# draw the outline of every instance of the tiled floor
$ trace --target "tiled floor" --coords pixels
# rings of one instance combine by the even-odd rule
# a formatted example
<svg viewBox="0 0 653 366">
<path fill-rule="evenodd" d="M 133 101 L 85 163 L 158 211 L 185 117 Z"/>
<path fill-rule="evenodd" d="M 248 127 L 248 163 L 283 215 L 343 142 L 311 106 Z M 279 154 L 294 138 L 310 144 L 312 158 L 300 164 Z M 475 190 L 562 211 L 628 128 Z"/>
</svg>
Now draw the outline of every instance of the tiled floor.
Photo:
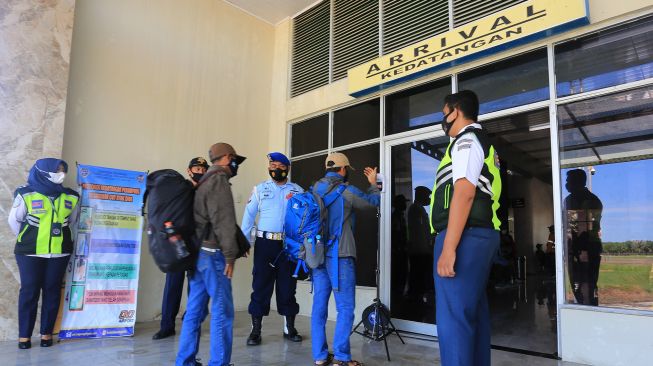
<svg viewBox="0 0 653 366">
<path fill-rule="evenodd" d="M 89 366 L 130 365 L 146 366 L 153 365 L 170 365 L 174 363 L 178 339 L 174 337 L 158 341 L 151 340 L 151 335 L 159 328 L 157 323 L 137 323 L 136 337 L 98 340 L 78 340 L 61 342 L 50 348 L 35 347 L 29 350 L 18 350 L 15 342 L 0 342 L 0 366 L 57 365 L 85 365 Z M 232 361 L 238 366 L 255 365 L 312 365 L 309 334 L 310 327 L 309 318 L 297 317 L 297 328 L 306 336 L 305 342 L 298 344 L 281 339 L 282 319 L 276 315 L 265 318 L 263 344 L 258 347 L 246 347 L 245 342 L 250 329 L 249 316 L 245 313 L 236 313 L 236 319 Z M 407 339 L 407 345 L 402 345 L 394 334 L 389 341 L 392 362 L 386 362 L 383 342 L 371 342 L 357 335 L 351 337 L 353 357 L 370 365 L 440 365 L 437 342 Z M 492 351 L 493 365 L 501 366 L 526 365 L 532 366 L 575 365 L 569 363 L 499 351 Z M 209 331 L 204 331 L 198 356 L 206 366 L 208 360 Z M 328 333 L 332 336 L 334 323 L 329 322 Z"/>
</svg>

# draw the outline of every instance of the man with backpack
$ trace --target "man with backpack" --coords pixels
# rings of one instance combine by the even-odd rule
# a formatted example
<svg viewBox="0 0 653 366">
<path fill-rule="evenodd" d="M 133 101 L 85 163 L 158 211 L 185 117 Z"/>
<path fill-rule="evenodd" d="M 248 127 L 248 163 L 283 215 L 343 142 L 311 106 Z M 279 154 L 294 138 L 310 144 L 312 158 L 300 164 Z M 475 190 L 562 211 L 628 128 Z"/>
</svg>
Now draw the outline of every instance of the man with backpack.
<svg viewBox="0 0 653 366">
<path fill-rule="evenodd" d="M 366 193 L 347 183 L 350 172 L 354 170 L 351 166 L 347 157 L 341 153 L 328 154 L 325 164 L 327 174 L 313 186 L 313 192 L 322 197 L 330 196 L 334 192 L 342 192 L 337 198 L 326 203 L 327 208 L 326 249 L 325 263 L 312 271 L 314 291 L 311 323 L 312 345 L 312 354 L 316 365 L 324 365 L 328 364 L 354 366 L 362 364 L 360 362 L 352 360 L 349 339 L 354 319 L 356 279 L 356 245 L 353 232 L 354 210 L 380 206 L 380 193 L 376 184 L 377 168 L 365 168 L 364 173 L 370 184 Z M 329 354 L 325 331 L 329 299 L 333 290 L 336 303 L 337 317 L 333 346 L 334 356 Z"/>
<path fill-rule="evenodd" d="M 189 279 L 190 289 L 186 314 L 184 318 L 176 362 L 176 366 L 193 366 L 197 364 L 195 360 L 199 345 L 197 341 L 207 304 L 211 298 L 211 324 L 210 365 L 226 365 L 230 363 L 232 346 L 234 311 L 231 282 L 235 263 L 239 250 L 234 203 L 229 180 L 237 174 L 238 167 L 246 158 L 237 154 L 233 147 L 226 143 L 216 143 L 209 149 L 209 155 L 212 165 L 200 182 L 195 194 L 194 207 L 194 216 L 197 236 L 201 241 L 199 254 L 193 275 Z"/>
<path fill-rule="evenodd" d="M 170 272 L 166 274 L 166 279 L 162 301 L 162 313 L 159 331 L 153 335 L 152 339 L 157 340 L 166 338 L 175 335 L 175 321 L 179 311 L 182 297 L 184 278 L 187 271 L 179 271 L 177 272 Z M 201 157 L 197 157 L 192 159 L 189 163 L 187 171 L 188 178 L 187 182 L 195 188 L 204 174 L 205 174 L 209 167 L 207 161 Z"/>
<path fill-rule="evenodd" d="M 256 229 L 253 276 L 251 300 L 248 310 L 252 318 L 252 330 L 247 340 L 247 345 L 253 346 L 261 344 L 261 330 L 263 317 L 269 315 L 271 297 L 276 284 L 276 293 L 277 309 L 280 315 L 284 316 L 285 324 L 283 332 L 283 337 L 294 342 L 301 342 L 302 338 L 294 326 L 295 316 L 300 311 L 295 297 L 296 285 L 296 279 L 292 276 L 294 266 L 283 252 L 284 229 L 284 219 L 288 200 L 294 195 L 304 192 L 302 188 L 288 179 L 291 162 L 285 155 L 279 152 L 273 152 L 267 155 L 269 163 L 268 172 L 270 178 L 254 187 L 250 198 L 246 206 L 242 221 L 242 230 L 246 237 L 250 237 L 251 229 Z M 258 225 L 254 226 L 257 214 L 259 216 Z"/>
</svg>

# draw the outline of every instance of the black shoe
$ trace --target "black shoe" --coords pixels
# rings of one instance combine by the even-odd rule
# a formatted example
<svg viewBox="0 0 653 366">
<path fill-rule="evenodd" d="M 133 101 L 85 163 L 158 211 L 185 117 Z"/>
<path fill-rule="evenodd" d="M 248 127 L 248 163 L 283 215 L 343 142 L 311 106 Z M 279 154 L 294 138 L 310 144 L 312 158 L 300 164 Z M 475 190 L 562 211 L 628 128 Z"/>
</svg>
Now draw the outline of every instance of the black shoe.
<svg viewBox="0 0 653 366">
<path fill-rule="evenodd" d="M 49 338 L 51 339 L 41 339 L 40 342 L 40 346 L 43 347 L 51 347 L 53 344 L 53 338 Z"/>
<path fill-rule="evenodd" d="M 285 320 L 286 324 L 284 331 L 283 337 L 293 342 L 302 342 L 304 338 L 300 335 L 299 335 L 294 325 L 295 320 L 295 316 L 285 316 Z"/>
<path fill-rule="evenodd" d="M 172 336 L 174 336 L 176 333 L 174 329 L 170 329 L 172 330 L 160 330 L 156 333 L 153 335 L 152 339 L 154 340 L 158 340 L 166 338 Z"/>
<path fill-rule="evenodd" d="M 31 344 L 31 340 L 27 340 L 29 341 L 22 342 L 18 342 L 18 348 L 21 349 L 30 349 L 32 345 Z"/>
<path fill-rule="evenodd" d="M 247 340 L 247 345 L 250 346 L 256 346 L 261 344 L 261 335 L 262 321 L 262 317 L 260 317 L 252 316 L 252 330 Z"/>
</svg>

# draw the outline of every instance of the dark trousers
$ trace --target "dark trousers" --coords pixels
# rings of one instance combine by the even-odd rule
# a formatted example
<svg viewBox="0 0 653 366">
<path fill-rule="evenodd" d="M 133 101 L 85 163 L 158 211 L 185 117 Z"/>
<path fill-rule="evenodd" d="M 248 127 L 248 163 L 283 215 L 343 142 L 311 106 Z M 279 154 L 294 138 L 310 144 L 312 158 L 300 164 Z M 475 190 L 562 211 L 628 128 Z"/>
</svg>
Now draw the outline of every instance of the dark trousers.
<svg viewBox="0 0 653 366">
<path fill-rule="evenodd" d="M 166 279 L 162 301 L 162 316 L 160 324 L 160 329 L 164 331 L 175 330 L 175 321 L 179 312 L 182 296 L 184 280 L 186 274 L 186 271 L 166 273 Z"/>
<path fill-rule="evenodd" d="M 253 282 L 253 291 L 251 295 L 251 301 L 249 305 L 249 313 L 253 316 L 266 316 L 269 314 L 271 297 L 276 283 L 276 293 L 277 309 L 280 315 L 285 316 L 295 316 L 299 311 L 299 306 L 296 301 L 295 295 L 296 289 L 296 279 L 292 277 L 296 264 L 290 261 L 282 251 L 284 242 L 276 240 L 270 240 L 263 238 L 257 238 L 255 242 L 254 253 Z"/>
<path fill-rule="evenodd" d="M 19 338 L 31 338 L 35 324 L 39 299 L 42 294 L 40 335 L 51 335 L 57 318 L 61 297 L 61 287 L 64 275 L 70 256 L 50 258 L 33 257 L 17 254 L 16 259 L 19 271 L 21 283 L 18 302 Z"/>
</svg>

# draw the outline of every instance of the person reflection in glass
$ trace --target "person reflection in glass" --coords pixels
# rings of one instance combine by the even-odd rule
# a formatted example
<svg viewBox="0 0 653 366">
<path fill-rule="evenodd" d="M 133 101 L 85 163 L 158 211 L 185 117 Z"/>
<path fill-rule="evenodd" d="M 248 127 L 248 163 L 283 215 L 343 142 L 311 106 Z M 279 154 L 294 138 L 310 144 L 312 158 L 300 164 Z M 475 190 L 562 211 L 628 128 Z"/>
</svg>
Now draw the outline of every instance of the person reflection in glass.
<svg viewBox="0 0 653 366">
<path fill-rule="evenodd" d="M 601 219 L 603 207 L 601 200 L 586 187 L 587 179 L 586 172 L 582 169 L 575 169 L 567 172 L 566 187 L 569 194 L 565 199 L 566 226 L 568 258 L 568 268 L 571 287 L 577 303 L 581 304 L 598 306 L 598 287 L 597 287 L 602 250 L 601 235 Z"/>
<path fill-rule="evenodd" d="M 392 206 L 393 210 L 391 216 L 392 263 L 392 294 L 394 303 L 399 303 L 405 294 L 406 282 L 408 271 L 407 237 L 406 210 L 406 203 L 408 200 L 403 194 L 399 194 L 393 197 Z"/>
<path fill-rule="evenodd" d="M 432 271 L 433 261 L 433 242 L 434 238 L 430 231 L 430 226 L 427 212 L 424 206 L 430 205 L 431 190 L 423 186 L 419 186 L 415 188 L 414 201 L 409 208 L 407 213 L 408 235 L 408 248 L 410 263 L 410 290 L 409 294 L 412 299 L 426 303 L 434 291 L 433 277 L 425 275 Z"/>
</svg>

